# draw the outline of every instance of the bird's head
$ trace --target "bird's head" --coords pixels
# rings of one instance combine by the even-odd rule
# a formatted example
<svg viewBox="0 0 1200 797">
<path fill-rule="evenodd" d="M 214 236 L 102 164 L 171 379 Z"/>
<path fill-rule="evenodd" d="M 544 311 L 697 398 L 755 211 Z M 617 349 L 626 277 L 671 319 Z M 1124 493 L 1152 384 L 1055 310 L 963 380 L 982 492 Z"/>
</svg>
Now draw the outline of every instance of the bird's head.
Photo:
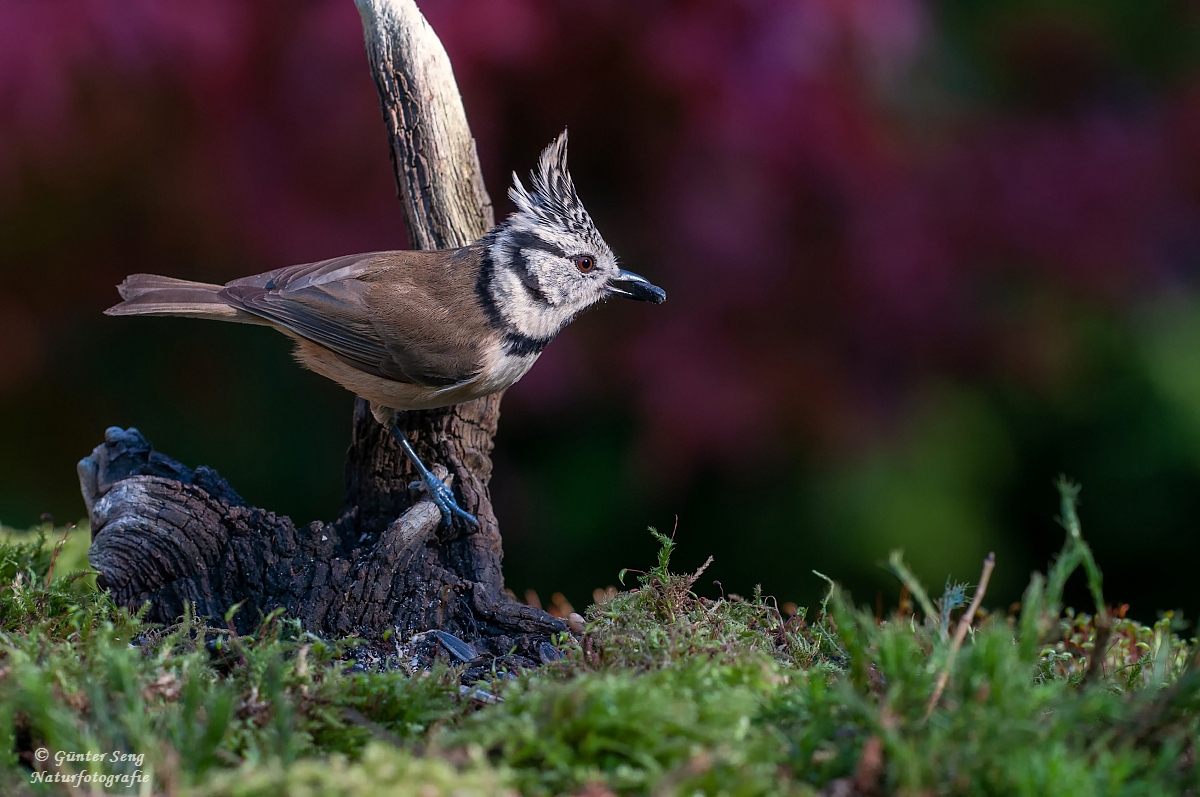
<svg viewBox="0 0 1200 797">
<path fill-rule="evenodd" d="M 621 296 L 658 303 L 665 301 L 665 291 L 636 274 L 622 269 L 579 199 L 567 168 L 567 135 L 566 130 L 541 153 L 537 169 L 531 173 L 531 190 L 527 190 L 515 173 L 509 195 L 518 209 L 489 235 L 486 244 L 491 268 L 489 291 L 499 314 L 520 334 L 536 339 L 550 339 L 579 313 L 607 296 Z"/>
</svg>

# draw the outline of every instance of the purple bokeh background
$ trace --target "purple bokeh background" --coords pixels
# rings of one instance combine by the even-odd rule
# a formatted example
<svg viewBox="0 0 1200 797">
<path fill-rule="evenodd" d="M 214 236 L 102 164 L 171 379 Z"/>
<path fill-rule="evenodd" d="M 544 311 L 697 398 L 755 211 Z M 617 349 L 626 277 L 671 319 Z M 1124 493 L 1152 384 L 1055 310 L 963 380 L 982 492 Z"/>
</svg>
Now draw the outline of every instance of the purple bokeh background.
<svg viewBox="0 0 1200 797">
<path fill-rule="evenodd" d="M 493 199 L 504 214 L 509 171 L 527 172 L 543 144 L 569 125 L 573 171 L 585 202 L 624 264 L 667 288 L 671 300 L 660 309 L 611 304 L 581 319 L 506 398 L 496 487 L 519 587 L 588 591 L 638 555 L 578 533 L 587 500 L 539 511 L 554 490 L 534 465 L 596 422 L 617 429 L 617 451 L 582 458 L 582 477 L 631 495 L 616 539 L 631 540 L 679 512 L 684 539 L 715 483 L 745 489 L 739 472 L 795 474 L 763 490 L 771 511 L 754 538 L 768 551 L 777 539 L 812 541 L 811 568 L 847 533 L 812 496 L 834 479 L 850 505 L 873 500 L 847 473 L 922 433 L 928 394 L 946 384 L 973 396 L 1016 395 L 1030 405 L 1053 407 L 1096 391 L 1096 323 L 1120 336 L 1164 296 L 1190 296 L 1200 256 L 1200 78 L 1195 4 L 924 3 L 913 0 L 841 0 L 551 3 L 534 0 L 450 0 L 423 5 L 453 59 Z M 0 521 L 27 526 L 44 510 L 68 520 L 81 513 L 70 466 L 111 422 L 143 426 L 168 454 L 217 466 L 254 500 L 304 518 L 336 509 L 346 398 L 288 370 L 280 345 L 259 356 L 238 351 L 256 333 L 103 320 L 115 283 L 134 270 L 219 281 L 283 265 L 405 244 L 358 16 L 350 0 L 285 3 L 46 0 L 0 5 L 0 416 L 12 430 L 0 470 Z M 979 532 L 950 559 L 927 562 L 931 578 L 971 577 L 980 553 L 997 544 L 1017 561 L 1012 587 L 1054 542 L 1052 479 L 1062 467 L 1026 417 L 990 403 L 1012 451 L 998 487 L 967 514 L 993 530 L 1039 506 L 1046 528 Z M 858 536 L 850 554 L 869 568 L 896 544 L 936 552 L 938 535 L 926 542 Z M 555 582 L 537 550 L 560 545 L 565 569 Z M 730 576 L 744 590 L 758 577 L 747 563 Z M 142 388 L 105 366 L 118 354 Z M 793 589 L 785 575 L 762 575 L 781 593 Z M 277 406 L 293 428 L 266 429 Z M 1181 529 L 1196 520 L 1180 507 L 1170 519 Z M 715 529 L 695 544 L 720 547 Z"/>
</svg>

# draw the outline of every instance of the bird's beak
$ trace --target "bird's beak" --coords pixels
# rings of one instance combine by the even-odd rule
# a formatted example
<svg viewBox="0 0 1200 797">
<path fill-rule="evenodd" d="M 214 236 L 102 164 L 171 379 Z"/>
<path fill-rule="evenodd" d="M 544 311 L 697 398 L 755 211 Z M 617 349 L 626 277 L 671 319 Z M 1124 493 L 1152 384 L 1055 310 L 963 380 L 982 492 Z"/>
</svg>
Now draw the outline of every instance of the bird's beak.
<svg viewBox="0 0 1200 797">
<path fill-rule="evenodd" d="M 610 293 L 626 296 L 636 300 L 649 301 L 655 304 L 660 304 L 666 301 L 666 294 L 663 289 L 651 283 L 643 277 L 630 271 L 621 270 L 615 278 L 609 281 L 608 285 Z"/>
</svg>

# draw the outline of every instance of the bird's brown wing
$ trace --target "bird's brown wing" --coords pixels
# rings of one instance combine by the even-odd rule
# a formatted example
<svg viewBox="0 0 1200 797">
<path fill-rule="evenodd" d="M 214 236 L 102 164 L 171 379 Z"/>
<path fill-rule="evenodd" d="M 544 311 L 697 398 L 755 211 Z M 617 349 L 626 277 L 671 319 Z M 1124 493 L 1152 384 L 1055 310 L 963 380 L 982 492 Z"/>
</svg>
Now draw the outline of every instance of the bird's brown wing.
<svg viewBox="0 0 1200 797">
<path fill-rule="evenodd" d="M 228 283 L 219 295 L 230 305 L 261 317 L 326 348 L 353 367 L 379 377 L 431 387 L 442 387 L 465 381 L 477 375 L 481 367 L 476 346 L 444 322 L 440 293 L 453 293 L 458 286 L 446 283 L 443 261 L 427 258 L 434 253 L 385 252 L 346 256 L 316 263 L 288 267 Z"/>
</svg>

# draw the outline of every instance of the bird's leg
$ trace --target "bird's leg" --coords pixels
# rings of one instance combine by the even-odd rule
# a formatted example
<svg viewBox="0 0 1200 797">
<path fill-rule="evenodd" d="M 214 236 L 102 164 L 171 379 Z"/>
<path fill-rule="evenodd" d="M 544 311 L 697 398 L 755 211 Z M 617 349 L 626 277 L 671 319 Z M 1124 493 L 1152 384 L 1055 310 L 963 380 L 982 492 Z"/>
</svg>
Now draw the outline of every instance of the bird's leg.
<svg viewBox="0 0 1200 797">
<path fill-rule="evenodd" d="M 457 504 L 452 491 L 427 468 L 420 459 L 406 436 L 395 422 L 390 427 L 394 438 L 418 472 L 431 498 L 441 511 L 443 528 L 452 525 L 453 516 L 457 515 L 470 525 L 478 527 L 479 523 L 475 517 L 465 511 Z"/>
</svg>

